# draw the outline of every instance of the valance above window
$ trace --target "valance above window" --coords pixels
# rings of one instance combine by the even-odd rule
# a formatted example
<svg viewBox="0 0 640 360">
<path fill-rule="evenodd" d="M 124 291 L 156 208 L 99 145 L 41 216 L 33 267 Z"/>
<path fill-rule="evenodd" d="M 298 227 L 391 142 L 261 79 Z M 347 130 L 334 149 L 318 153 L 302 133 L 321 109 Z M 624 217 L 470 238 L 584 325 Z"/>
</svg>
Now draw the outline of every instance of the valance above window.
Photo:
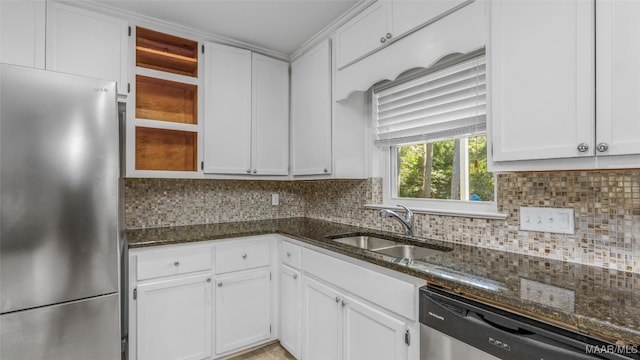
<svg viewBox="0 0 640 360">
<path fill-rule="evenodd" d="M 377 146 L 388 146 L 433 141 L 460 137 L 486 132 L 486 63 L 484 54 L 437 68 L 410 80 L 387 86 L 380 90 L 374 89 L 374 108 L 377 124 Z"/>
</svg>

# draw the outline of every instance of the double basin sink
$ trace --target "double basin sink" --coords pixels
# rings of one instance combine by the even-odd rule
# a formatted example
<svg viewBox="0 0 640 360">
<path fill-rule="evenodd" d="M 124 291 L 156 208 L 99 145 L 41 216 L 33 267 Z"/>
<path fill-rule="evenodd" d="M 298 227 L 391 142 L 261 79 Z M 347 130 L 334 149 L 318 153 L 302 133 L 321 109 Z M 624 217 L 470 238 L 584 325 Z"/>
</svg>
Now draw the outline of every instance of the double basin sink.
<svg viewBox="0 0 640 360">
<path fill-rule="evenodd" d="M 409 260 L 424 259 L 433 256 L 439 252 L 444 252 L 451 251 L 451 248 L 429 244 L 422 246 L 406 244 L 401 241 L 397 241 L 392 238 L 382 238 L 373 234 L 345 234 L 327 237 L 336 242 L 371 251 L 397 259 L 404 259 Z"/>
</svg>

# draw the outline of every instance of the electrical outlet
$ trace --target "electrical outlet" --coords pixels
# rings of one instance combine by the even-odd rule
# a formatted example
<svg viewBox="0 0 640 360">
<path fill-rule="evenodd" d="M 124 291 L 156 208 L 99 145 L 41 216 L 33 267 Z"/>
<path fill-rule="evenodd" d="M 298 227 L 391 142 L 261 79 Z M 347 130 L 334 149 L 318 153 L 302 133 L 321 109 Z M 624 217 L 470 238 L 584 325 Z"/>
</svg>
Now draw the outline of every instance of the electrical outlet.
<svg viewBox="0 0 640 360">
<path fill-rule="evenodd" d="M 279 204 L 279 194 L 277 193 L 272 193 L 271 196 L 272 205 L 274 206 L 278 206 Z"/>
<path fill-rule="evenodd" d="M 575 296 L 575 291 L 555 286 L 542 283 L 532 280 L 521 278 L 520 295 L 522 299 L 534 302 L 573 313 L 574 312 Z"/>
<path fill-rule="evenodd" d="M 575 234 L 574 217 L 574 210 L 571 208 L 553 208 L 531 207 L 520 207 L 520 230 L 529 231 L 533 231 L 568 234 Z"/>
</svg>

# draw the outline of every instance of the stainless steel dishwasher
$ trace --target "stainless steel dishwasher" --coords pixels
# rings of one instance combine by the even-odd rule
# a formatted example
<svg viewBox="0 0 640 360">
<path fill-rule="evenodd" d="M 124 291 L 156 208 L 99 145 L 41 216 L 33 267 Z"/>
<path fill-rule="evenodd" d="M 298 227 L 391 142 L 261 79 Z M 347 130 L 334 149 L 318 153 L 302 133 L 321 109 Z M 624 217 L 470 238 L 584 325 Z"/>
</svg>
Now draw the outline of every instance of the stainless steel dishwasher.
<svg viewBox="0 0 640 360">
<path fill-rule="evenodd" d="M 515 360 L 622 359 L 640 359 L 637 348 L 617 346 L 521 316 L 428 286 L 420 288 L 419 317 L 421 325 L 420 360 Z"/>
</svg>

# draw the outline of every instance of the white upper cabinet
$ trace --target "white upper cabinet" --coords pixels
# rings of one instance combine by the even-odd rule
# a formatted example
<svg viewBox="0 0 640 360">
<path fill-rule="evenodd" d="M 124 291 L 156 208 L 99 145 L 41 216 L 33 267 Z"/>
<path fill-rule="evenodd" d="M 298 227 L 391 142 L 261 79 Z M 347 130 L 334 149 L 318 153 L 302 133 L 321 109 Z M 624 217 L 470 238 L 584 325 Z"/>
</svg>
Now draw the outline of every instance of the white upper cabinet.
<svg viewBox="0 0 640 360">
<path fill-rule="evenodd" d="M 336 33 L 336 68 L 341 69 L 398 39 L 416 29 L 433 21 L 464 4 L 474 0 L 386 0 L 382 0 L 374 3 L 338 29 Z"/>
<path fill-rule="evenodd" d="M 291 146 L 291 175 L 309 175 L 330 174 L 332 169 L 332 158 L 331 137 L 332 133 L 331 112 L 331 70 L 330 43 L 328 39 L 306 53 L 292 63 L 291 98 L 292 123 Z"/>
<path fill-rule="evenodd" d="M 46 1 L 0 1 L 0 62 L 24 66 L 44 69 L 45 65 L 45 33 Z"/>
<path fill-rule="evenodd" d="M 637 166 L 637 162 L 609 156 L 640 154 L 640 121 L 640 104 L 634 100 L 640 96 L 640 71 L 637 67 L 640 57 L 640 24 L 636 21 L 640 15 L 640 3 L 623 1 L 588 1 L 574 0 L 561 2 L 543 1 L 494 1 L 490 3 L 489 80 L 490 90 L 490 132 L 493 149 L 493 167 L 500 170 L 525 170 L 570 169 Z M 534 160 L 526 163 L 519 160 Z"/>
<path fill-rule="evenodd" d="M 493 161 L 542 159 L 593 155 L 594 123 L 594 44 L 593 40 L 594 24 L 593 2 L 580 0 L 566 1 L 491 1 L 490 6 L 490 36 L 489 51 L 491 111 L 493 154 Z"/>
<path fill-rule="evenodd" d="M 252 53 L 252 87 L 253 99 L 252 124 L 254 144 L 252 156 L 253 160 L 253 172 L 257 175 L 288 175 L 289 155 L 289 63 Z"/>
<path fill-rule="evenodd" d="M 55 2 L 47 2 L 48 17 L 47 22 L 46 51 L 46 68 L 51 70 L 117 81 L 118 94 L 126 95 L 128 90 L 127 83 L 127 63 L 128 23 L 123 20 L 79 9 Z"/>
<path fill-rule="evenodd" d="M 595 148 L 598 156 L 610 155 L 640 154 L 640 103 L 637 99 L 640 95 L 640 23 L 640 1 L 596 1 L 596 82 L 597 86 L 596 107 L 596 133 Z"/>
<path fill-rule="evenodd" d="M 206 63 L 205 71 L 204 172 L 214 174 L 250 175 L 288 175 L 288 143 L 289 83 L 288 64 L 250 51 L 220 44 L 206 43 L 205 48 Z"/>
<path fill-rule="evenodd" d="M 251 136 L 252 106 L 251 102 L 252 82 L 251 65 L 252 57 L 250 51 L 219 44 L 205 43 L 205 90 L 204 151 L 204 172 L 222 174 L 251 174 Z"/>
<path fill-rule="evenodd" d="M 345 66 L 366 54 L 385 44 L 392 37 L 391 30 L 391 3 L 388 1 L 378 1 L 366 9 L 336 31 L 336 55 L 337 69 Z"/>
</svg>

